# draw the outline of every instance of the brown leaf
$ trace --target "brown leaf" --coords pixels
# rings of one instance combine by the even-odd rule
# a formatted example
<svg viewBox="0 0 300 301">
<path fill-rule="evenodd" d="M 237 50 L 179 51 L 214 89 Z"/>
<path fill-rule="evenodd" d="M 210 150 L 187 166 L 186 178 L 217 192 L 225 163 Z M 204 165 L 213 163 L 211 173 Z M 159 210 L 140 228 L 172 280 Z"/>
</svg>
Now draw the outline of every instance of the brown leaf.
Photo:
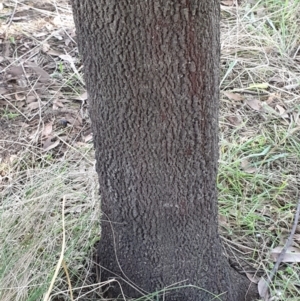
<svg viewBox="0 0 300 301">
<path fill-rule="evenodd" d="M 281 117 L 285 118 L 289 118 L 288 114 L 286 113 L 286 109 L 285 109 L 281 106 L 277 104 L 275 107 L 279 112 L 279 113 L 281 116 Z"/>
<path fill-rule="evenodd" d="M 28 104 L 27 103 L 27 107 L 29 111 L 31 111 L 40 107 L 40 106 L 39 102 L 32 102 Z"/>
<path fill-rule="evenodd" d="M 33 94 L 29 94 L 26 99 L 26 103 L 28 103 L 28 104 L 36 101 L 37 100 L 37 96 Z"/>
<path fill-rule="evenodd" d="M 25 107 L 26 103 L 25 105 L 25 101 L 19 101 L 15 103 L 15 106 L 20 109 Z"/>
<path fill-rule="evenodd" d="M 250 174 L 252 174 L 256 172 L 257 170 L 257 168 L 252 166 L 251 166 L 250 162 L 246 159 L 243 159 L 241 162 L 241 166 L 244 171 Z"/>
<path fill-rule="evenodd" d="M 242 124 L 242 120 L 240 116 L 238 115 L 234 116 L 234 115 L 232 116 L 228 116 L 227 119 L 232 125 L 237 126 L 241 125 Z"/>
<path fill-rule="evenodd" d="M 37 65 L 33 63 L 29 62 L 26 62 L 25 66 L 28 67 L 33 70 L 33 72 L 37 74 L 39 77 L 39 81 L 42 82 L 47 82 L 50 78 L 49 74 L 44 70 Z"/>
<path fill-rule="evenodd" d="M 82 136 L 82 140 L 85 142 L 88 142 L 92 140 L 93 138 L 93 136 L 91 132 L 90 134 L 86 136 Z"/>
<path fill-rule="evenodd" d="M 45 125 L 45 126 L 42 132 L 42 137 L 47 137 L 52 133 L 53 125 L 53 120 L 51 121 Z"/>
<path fill-rule="evenodd" d="M 248 279 L 253 283 L 258 284 L 259 280 L 259 277 L 254 274 L 246 273 L 245 273 Z"/>
<path fill-rule="evenodd" d="M 242 95 L 238 93 L 228 92 L 229 91 L 225 91 L 223 92 L 225 96 L 231 100 L 237 101 L 241 101 L 245 99 L 246 98 Z"/>
<path fill-rule="evenodd" d="M 250 108 L 251 106 L 251 108 L 256 111 L 260 111 L 262 107 L 262 104 L 260 100 L 253 98 L 254 99 L 249 98 L 251 99 L 247 99 L 246 102 Z"/>
<path fill-rule="evenodd" d="M 22 67 L 23 66 L 11 66 L 7 71 L 7 78 L 12 79 L 16 79 L 20 78 L 23 74 L 24 76 L 24 71 Z"/>
<path fill-rule="evenodd" d="M 58 56 L 63 60 L 68 61 L 70 63 L 74 63 L 75 60 L 72 56 L 64 54 L 62 54 Z"/>
<path fill-rule="evenodd" d="M 258 285 L 258 290 L 259 296 L 265 300 L 268 300 L 269 298 L 269 291 L 268 289 L 266 280 L 263 277 L 259 280 Z"/>
<path fill-rule="evenodd" d="M 44 151 L 48 151 L 56 147 L 60 144 L 60 141 L 58 140 L 52 141 L 53 137 L 50 137 L 46 139 L 43 143 L 43 149 Z"/>
<path fill-rule="evenodd" d="M 18 102 L 19 101 L 25 100 L 25 95 L 21 93 L 15 93 L 14 96 L 15 94 L 15 98 Z"/>
<path fill-rule="evenodd" d="M 230 223 L 229 225 L 227 217 L 219 214 L 218 219 L 220 227 L 221 226 L 226 227 L 224 228 L 230 227 Z"/>
<path fill-rule="evenodd" d="M 278 99 L 277 95 L 273 94 L 271 94 L 268 96 L 268 100 L 267 98 L 266 102 L 269 106 L 270 105 L 274 103 L 274 102 L 278 100 Z"/>
<path fill-rule="evenodd" d="M 64 104 L 60 101 L 62 100 L 56 99 L 53 101 L 53 107 L 52 105 L 53 110 L 57 110 L 59 108 L 63 108 L 64 106 Z"/>
<path fill-rule="evenodd" d="M 293 247 L 289 247 L 286 252 L 282 261 L 283 262 L 300 262 L 300 249 Z M 278 246 L 271 251 L 271 255 L 274 261 L 275 262 L 276 262 L 283 248 L 282 246 Z"/>
</svg>

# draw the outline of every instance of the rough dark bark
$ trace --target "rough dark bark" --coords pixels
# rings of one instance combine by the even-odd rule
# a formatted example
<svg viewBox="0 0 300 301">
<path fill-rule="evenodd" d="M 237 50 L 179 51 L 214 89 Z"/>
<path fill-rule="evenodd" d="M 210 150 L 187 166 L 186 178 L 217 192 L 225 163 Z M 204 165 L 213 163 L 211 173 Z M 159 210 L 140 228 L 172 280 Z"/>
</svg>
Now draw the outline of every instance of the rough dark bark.
<svg viewBox="0 0 300 301">
<path fill-rule="evenodd" d="M 247 279 L 233 273 L 223 255 L 220 239 L 218 235 L 216 182 L 218 145 L 219 51 L 219 0 L 204 1 L 194 0 L 73 0 L 74 17 L 78 36 L 79 49 L 83 57 L 85 77 L 89 98 L 103 211 L 102 222 L 102 234 L 99 251 L 100 262 L 102 266 L 102 281 L 114 277 L 119 280 L 126 296 L 135 297 L 160 290 L 180 282 L 180 286 L 195 285 L 199 288 L 186 287 L 168 293 L 159 300 L 174 301 L 212 300 L 215 295 L 222 294 L 219 300 L 244 301 L 248 285 Z M 120 293 L 117 284 L 110 289 L 113 298 Z"/>
</svg>

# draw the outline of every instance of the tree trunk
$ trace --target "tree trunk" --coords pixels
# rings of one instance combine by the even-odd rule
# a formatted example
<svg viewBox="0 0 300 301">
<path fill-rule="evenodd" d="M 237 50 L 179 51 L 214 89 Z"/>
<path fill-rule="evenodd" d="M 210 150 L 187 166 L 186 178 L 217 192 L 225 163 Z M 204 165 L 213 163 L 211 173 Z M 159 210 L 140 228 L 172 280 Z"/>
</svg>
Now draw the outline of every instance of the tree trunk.
<svg viewBox="0 0 300 301">
<path fill-rule="evenodd" d="M 152 300 L 181 301 L 211 300 L 217 295 L 222 294 L 217 300 L 244 301 L 249 282 L 244 277 L 234 274 L 223 255 L 220 238 L 218 234 L 216 181 L 218 150 L 219 48 L 219 0 L 204 1 L 194 0 L 73 0 L 74 17 L 78 35 L 78 45 L 83 58 L 85 77 L 89 100 L 102 202 L 102 234 L 99 251 L 102 281 L 112 278 L 119 280 L 109 290 L 111 297 L 121 294 L 120 285 L 125 296 L 134 297 L 165 290 Z"/>
</svg>

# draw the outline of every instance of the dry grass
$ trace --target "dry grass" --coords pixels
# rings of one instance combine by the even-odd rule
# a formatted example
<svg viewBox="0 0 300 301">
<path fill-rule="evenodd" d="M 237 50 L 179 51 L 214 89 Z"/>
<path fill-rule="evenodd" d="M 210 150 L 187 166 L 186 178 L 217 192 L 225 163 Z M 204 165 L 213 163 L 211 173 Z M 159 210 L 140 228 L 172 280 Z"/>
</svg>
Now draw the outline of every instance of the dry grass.
<svg viewBox="0 0 300 301">
<path fill-rule="evenodd" d="M 11 180 L 7 182 L 1 193 L 1 205 L 0 218 L 1 222 L 0 233 L 1 246 L 0 255 L 1 260 L 0 279 L 1 286 L 0 297 L 2 301 L 19 300 L 41 300 L 51 281 L 62 247 L 63 229 L 62 225 L 64 220 L 65 224 L 66 245 L 64 257 L 73 288 L 78 290 L 73 292 L 75 296 L 82 294 L 78 287 L 91 284 L 93 279 L 93 274 L 91 270 L 91 254 L 94 244 L 99 238 L 100 200 L 99 202 L 97 179 L 93 165 L 77 154 L 66 154 L 62 161 L 53 162 L 43 159 L 39 162 L 35 162 L 35 167 L 28 166 L 29 157 L 28 152 L 24 157 L 18 158 L 11 168 L 10 174 Z M 68 296 L 68 287 L 66 274 L 62 268 L 56 281 L 52 296 Z M 62 201 L 65 197 L 65 205 L 62 209 Z M 90 157 L 94 153 L 89 149 Z M 64 208 L 64 216 L 61 215 Z"/>
<path fill-rule="evenodd" d="M 242 6 L 222 6 L 222 57 L 220 123 L 220 168 L 218 180 L 220 213 L 220 228 L 228 255 L 244 268 L 246 263 L 248 274 L 256 281 L 261 274 L 270 272 L 274 263 L 270 255 L 273 248 L 284 243 L 292 225 L 294 212 L 299 195 L 300 145 L 300 98 L 299 94 L 300 72 L 299 27 L 300 1 L 267 1 L 244 1 Z M 74 134 L 58 156 L 41 150 L 36 140 L 25 141 L 23 137 L 24 129 L 21 134 L 14 130 L 14 137 L 1 140 L 2 145 L 10 145 L 8 139 L 19 141 L 18 153 L 1 162 L 0 237 L 0 300 L 42 300 L 50 284 L 61 253 L 63 232 L 62 223 L 65 222 L 65 247 L 64 258 L 66 269 L 61 267 L 51 294 L 51 300 L 70 300 L 70 282 L 75 300 L 85 300 L 100 299 L 97 286 L 91 285 L 95 279 L 91 261 L 92 248 L 99 237 L 100 202 L 97 193 L 97 181 L 93 165 L 93 153 L 91 145 L 75 143 Z M 51 9 L 42 9 L 43 19 L 28 19 L 23 22 L 12 22 L 4 28 L 7 38 L 13 43 L 14 37 L 22 35 L 32 37 L 44 27 L 51 31 L 62 27 L 69 35 L 71 23 L 71 10 L 66 1 L 54 2 Z M 271 285 L 272 300 L 290 301 L 299 299 L 299 280 L 300 270 L 297 263 L 283 263 Z M 60 92 L 67 96 L 81 91 L 80 80 L 74 80 L 74 71 L 63 60 L 54 71 L 55 75 L 62 79 Z M 18 118 L 19 112 L 8 106 L 2 112 L 1 120 L 6 124 L 20 122 Z M 23 8 L 39 1 L 6 2 L 13 7 L 16 3 Z M 38 124 L 41 133 L 47 122 L 42 119 L 43 109 Z M 299 243 L 299 228 L 294 240 L 295 248 Z M 62 217 L 62 200 L 65 196 L 66 201 Z M 38 48 L 30 48 L 26 55 L 33 53 Z M 46 36 L 44 42 L 52 42 Z M 6 12 L 11 11 L 10 7 L 5 7 Z M 17 52 L 13 58 L 18 61 Z"/>
</svg>

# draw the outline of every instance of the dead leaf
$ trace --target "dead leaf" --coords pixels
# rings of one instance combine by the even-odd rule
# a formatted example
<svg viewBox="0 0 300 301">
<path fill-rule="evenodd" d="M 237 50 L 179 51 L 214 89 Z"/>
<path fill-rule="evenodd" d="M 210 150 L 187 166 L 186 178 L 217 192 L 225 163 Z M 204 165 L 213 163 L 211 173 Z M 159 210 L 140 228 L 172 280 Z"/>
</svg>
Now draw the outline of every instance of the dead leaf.
<svg viewBox="0 0 300 301">
<path fill-rule="evenodd" d="M 253 283 L 258 284 L 259 280 L 259 277 L 254 274 L 246 273 L 245 273 L 248 279 Z"/>
<path fill-rule="evenodd" d="M 63 108 L 64 106 L 64 104 L 60 101 L 62 100 L 56 99 L 53 101 L 53 107 L 52 105 L 53 110 L 57 110 L 59 108 Z"/>
<path fill-rule="evenodd" d="M 15 106 L 20 109 L 25 107 L 26 103 L 25 105 L 25 101 L 19 101 L 15 103 Z"/>
<path fill-rule="evenodd" d="M 257 168 L 252 166 L 251 166 L 250 162 L 246 159 L 243 159 L 241 162 L 241 166 L 243 170 L 247 173 L 252 174 L 256 172 L 257 170 Z"/>
<path fill-rule="evenodd" d="M 286 252 L 282 261 L 283 262 L 300 262 L 300 249 L 293 247 L 289 247 Z M 274 262 L 276 262 L 281 252 L 284 247 L 282 246 L 278 246 L 271 251 L 271 255 L 273 259 Z"/>
<path fill-rule="evenodd" d="M 245 99 L 246 98 L 242 95 L 238 93 L 228 92 L 229 91 L 225 91 L 223 92 L 225 96 L 231 100 L 237 101 L 241 101 Z"/>
<path fill-rule="evenodd" d="M 247 99 L 246 102 L 250 108 L 251 106 L 251 108 L 256 111 L 260 111 L 262 107 L 262 104 L 260 100 L 253 98 L 254 99 L 249 98 L 251 99 Z"/>
<path fill-rule="evenodd" d="M 27 104 L 27 109 L 30 111 L 34 110 L 40 107 L 40 106 L 39 102 L 34 102 Z"/>
<path fill-rule="evenodd" d="M 24 71 L 22 67 L 20 66 L 12 66 L 7 70 L 7 74 L 6 75 L 8 79 L 17 79 L 24 75 Z"/>
<path fill-rule="evenodd" d="M 28 103 L 28 104 L 36 101 L 37 100 L 37 96 L 33 94 L 29 94 L 28 96 L 27 94 L 26 103 Z"/>
<path fill-rule="evenodd" d="M 72 56 L 64 54 L 62 54 L 58 56 L 63 60 L 68 61 L 70 63 L 74 63 L 75 61 L 75 60 Z"/>
<path fill-rule="evenodd" d="M 262 277 L 259 281 L 258 284 L 258 288 L 257 286 L 258 290 L 259 296 L 265 300 L 268 300 L 269 298 L 269 293 L 266 280 Z"/>
<path fill-rule="evenodd" d="M 29 62 L 27 62 L 26 61 L 25 66 L 28 67 L 33 70 L 33 72 L 37 74 L 39 77 L 39 81 L 42 82 L 46 82 L 50 79 L 50 75 L 44 70 L 37 65 L 33 63 Z"/>
<path fill-rule="evenodd" d="M 228 222 L 228 218 L 225 216 L 219 214 L 218 218 L 219 224 L 219 225 L 224 227 L 225 228 L 230 227 L 230 224 Z"/>
<path fill-rule="evenodd" d="M 43 149 L 44 151 L 48 151 L 56 147 L 60 144 L 60 140 L 58 140 L 52 141 L 53 137 L 50 137 L 46 139 L 43 143 Z"/>
<path fill-rule="evenodd" d="M 88 142 L 92 140 L 93 138 L 93 136 L 91 132 L 90 134 L 86 136 L 82 136 L 82 140 L 85 142 Z"/>
<path fill-rule="evenodd" d="M 17 101 L 21 101 L 25 100 L 25 95 L 21 93 L 15 93 L 14 96 L 15 94 L 15 98 Z"/>
<path fill-rule="evenodd" d="M 237 126 L 241 125 L 242 123 L 242 121 L 241 116 L 238 115 L 234 116 L 235 115 L 231 116 L 226 117 L 226 118 L 232 125 Z"/>
<path fill-rule="evenodd" d="M 53 125 L 53 120 L 51 121 L 45 125 L 45 126 L 42 132 L 42 137 L 47 137 L 52 133 Z"/>
<path fill-rule="evenodd" d="M 281 106 L 277 104 L 275 107 L 279 112 L 280 116 L 284 118 L 289 118 L 289 116 L 286 112 L 286 109 L 285 109 Z"/>
</svg>

